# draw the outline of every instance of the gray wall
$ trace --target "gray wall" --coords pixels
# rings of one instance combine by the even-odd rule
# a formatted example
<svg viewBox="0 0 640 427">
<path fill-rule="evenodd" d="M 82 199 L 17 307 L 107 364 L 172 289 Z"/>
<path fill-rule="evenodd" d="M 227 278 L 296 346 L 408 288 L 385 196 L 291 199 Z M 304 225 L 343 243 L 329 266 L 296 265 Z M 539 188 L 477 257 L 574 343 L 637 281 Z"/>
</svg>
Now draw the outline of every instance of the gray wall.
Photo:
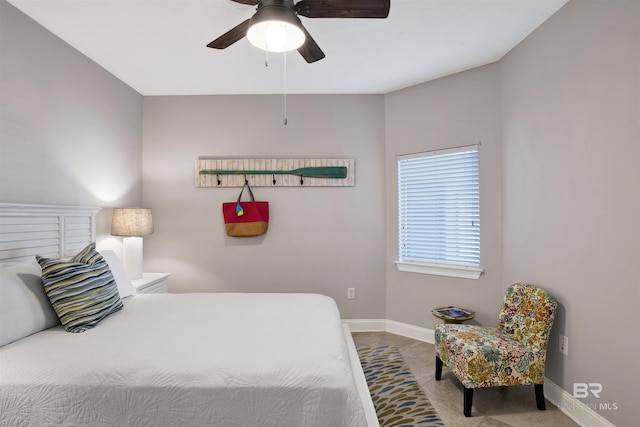
<svg viewBox="0 0 640 427">
<path fill-rule="evenodd" d="M 433 308 L 452 304 L 477 310 L 476 321 L 482 324 L 496 324 L 502 289 L 501 238 L 501 213 L 502 151 L 498 89 L 498 66 L 493 64 L 426 83 L 385 95 L 386 145 L 385 157 L 387 172 L 386 190 L 387 234 L 386 266 L 387 272 L 387 318 L 432 329 L 437 321 L 429 312 Z M 480 177 L 481 265 L 485 272 L 478 280 L 461 279 L 398 271 L 393 263 L 398 257 L 397 182 L 397 155 L 475 144 L 481 142 L 479 151 Z"/>
<path fill-rule="evenodd" d="M 548 377 L 571 393 L 574 382 L 599 382 L 604 386 L 600 398 L 581 399 L 586 404 L 618 404 L 618 410 L 599 410 L 600 414 L 618 426 L 636 425 L 640 414 L 636 386 L 640 380 L 640 354 L 637 315 L 640 310 L 640 167 L 640 85 L 640 1 L 572 1 L 551 18 L 500 62 L 500 76 L 503 119 L 504 169 L 503 191 L 504 283 L 522 280 L 543 286 L 556 296 L 561 306 L 551 340 L 547 370 Z M 569 337 L 568 357 L 558 353 L 558 333 Z"/>
<path fill-rule="evenodd" d="M 145 238 L 145 271 L 169 271 L 172 275 L 169 282 L 170 292 L 212 292 L 216 291 L 269 292 L 313 292 L 332 296 L 337 302 L 344 318 L 385 318 L 385 274 L 384 255 L 385 241 L 384 170 L 384 104 L 382 95 L 337 96 L 298 95 L 288 97 L 288 125 L 284 126 L 282 120 L 283 96 L 216 96 L 146 97 L 144 101 L 144 163 L 143 192 L 144 204 L 154 209 L 155 234 Z M 263 237 L 246 239 L 230 238 L 225 235 L 221 205 L 237 198 L 240 188 L 194 188 L 194 162 L 201 156 L 272 158 L 355 158 L 356 187 L 255 187 L 254 196 L 271 204 L 269 232 Z M 356 300 L 347 300 L 347 287 L 356 288 Z"/>
<path fill-rule="evenodd" d="M 0 201 L 11 202 L 85 205 L 108 207 L 98 214 L 98 232 L 104 238 L 109 231 L 111 206 L 135 206 L 141 202 L 142 146 L 142 96 L 10 5 L 3 0 L 0 4 L 0 47 L 1 51 L 0 72 Z"/>
<path fill-rule="evenodd" d="M 513 282 L 539 284 L 557 297 L 560 305 L 548 352 L 547 376 L 570 394 L 576 382 L 595 382 L 604 385 L 600 399 L 580 399 L 616 425 L 634 425 L 640 414 L 634 386 L 640 381 L 639 336 L 634 324 L 640 305 L 640 70 L 639 1 L 571 1 L 497 64 L 483 67 L 385 95 L 387 196 L 387 318 L 430 328 L 435 322 L 428 309 L 440 305 L 457 304 L 475 309 L 480 324 L 495 324 L 504 289 Z M 397 259 L 397 182 L 396 155 L 472 143 L 480 140 L 482 250 L 480 259 L 486 273 L 477 281 L 398 272 L 392 262 Z M 569 336 L 569 356 L 563 356 L 558 350 L 558 333 Z"/>
</svg>

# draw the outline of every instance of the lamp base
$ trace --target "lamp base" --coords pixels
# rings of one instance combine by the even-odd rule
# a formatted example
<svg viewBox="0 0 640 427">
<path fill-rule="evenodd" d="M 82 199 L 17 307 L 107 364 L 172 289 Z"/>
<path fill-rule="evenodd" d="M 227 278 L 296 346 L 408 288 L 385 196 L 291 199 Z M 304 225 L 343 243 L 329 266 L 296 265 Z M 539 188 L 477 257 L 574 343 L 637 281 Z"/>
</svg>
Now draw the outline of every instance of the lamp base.
<svg viewBox="0 0 640 427">
<path fill-rule="evenodd" d="M 127 237 L 123 239 L 123 262 L 130 279 L 133 280 L 141 279 L 143 276 L 143 270 L 142 266 L 143 262 L 143 239 L 140 237 Z"/>
</svg>

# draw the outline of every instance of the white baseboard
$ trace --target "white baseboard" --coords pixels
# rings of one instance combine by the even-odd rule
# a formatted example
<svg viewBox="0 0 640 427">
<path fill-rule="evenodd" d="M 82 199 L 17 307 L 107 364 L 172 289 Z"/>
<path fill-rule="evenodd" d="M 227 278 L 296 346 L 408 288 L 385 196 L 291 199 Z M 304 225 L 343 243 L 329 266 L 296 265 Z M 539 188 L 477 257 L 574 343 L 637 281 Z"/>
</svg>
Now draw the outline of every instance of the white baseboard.
<svg viewBox="0 0 640 427">
<path fill-rule="evenodd" d="M 429 329 L 415 326 L 391 320 L 387 320 L 387 332 L 388 332 L 407 337 L 421 341 L 433 344 L 435 341 L 434 334 L 434 330 Z"/>
<path fill-rule="evenodd" d="M 570 418 L 581 426 L 614 427 L 616 426 L 603 417 L 591 407 L 576 398 L 570 393 L 563 389 L 547 378 L 545 376 L 544 390 L 546 398 Z"/>
<path fill-rule="evenodd" d="M 344 323 L 348 324 L 351 332 L 387 332 L 429 343 L 434 343 L 434 332 L 433 330 L 387 319 L 343 319 Z"/>
<path fill-rule="evenodd" d="M 614 427 L 616 426 L 603 417 L 591 407 L 577 399 L 570 393 L 566 391 L 547 378 L 545 376 L 544 390 L 544 394 L 547 399 L 570 418 L 581 426 L 588 427 Z M 347 324 L 348 324 L 351 332 L 387 332 L 407 337 L 432 344 L 435 342 L 434 334 L 434 330 L 429 329 L 387 319 L 342 319 Z"/>
<path fill-rule="evenodd" d="M 386 319 L 342 319 L 344 323 L 348 324 L 351 332 L 386 332 Z"/>
</svg>

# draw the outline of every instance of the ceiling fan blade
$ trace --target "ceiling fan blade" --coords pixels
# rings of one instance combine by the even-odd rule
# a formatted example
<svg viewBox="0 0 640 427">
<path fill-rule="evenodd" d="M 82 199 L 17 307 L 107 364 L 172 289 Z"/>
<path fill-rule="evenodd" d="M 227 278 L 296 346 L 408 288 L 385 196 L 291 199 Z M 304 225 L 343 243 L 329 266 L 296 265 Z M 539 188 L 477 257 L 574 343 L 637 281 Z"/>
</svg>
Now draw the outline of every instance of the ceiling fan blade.
<svg viewBox="0 0 640 427">
<path fill-rule="evenodd" d="M 243 22 L 208 44 L 207 47 L 219 49 L 224 49 L 246 36 L 247 31 L 249 27 L 250 18 Z"/>
<path fill-rule="evenodd" d="M 300 25 L 302 30 L 305 35 L 305 41 L 302 46 L 297 49 L 299 53 L 303 56 L 307 63 L 312 63 L 325 58 L 325 55 L 318 45 L 308 32 L 304 26 Z"/>
<path fill-rule="evenodd" d="M 390 0 L 302 0 L 295 4 L 295 8 L 298 15 L 310 18 L 385 18 L 388 16 L 390 7 Z"/>
<path fill-rule="evenodd" d="M 257 5 L 259 2 L 259 0 L 231 0 L 233 1 L 241 4 L 250 5 Z"/>
</svg>

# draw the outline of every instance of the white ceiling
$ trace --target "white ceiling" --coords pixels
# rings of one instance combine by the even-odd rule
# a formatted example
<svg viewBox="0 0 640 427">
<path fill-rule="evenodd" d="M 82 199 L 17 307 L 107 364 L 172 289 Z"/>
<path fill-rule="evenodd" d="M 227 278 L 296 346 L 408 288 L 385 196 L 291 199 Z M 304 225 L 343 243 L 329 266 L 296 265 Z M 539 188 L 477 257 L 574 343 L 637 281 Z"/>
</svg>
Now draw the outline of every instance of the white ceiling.
<svg viewBox="0 0 640 427">
<path fill-rule="evenodd" d="M 269 54 L 269 66 L 265 68 L 265 53 L 251 46 L 245 38 L 225 50 L 207 49 L 206 44 L 253 15 L 255 7 L 224 0 L 7 0 L 13 5 L 143 95 L 268 94 L 284 92 L 291 93 L 320 94 L 357 93 L 380 94 L 497 61 L 565 4 L 567 0 L 392 0 L 388 19 L 312 19 L 301 17 L 301 21 L 326 55 L 325 59 L 308 65 L 296 51 L 286 54 L 286 80 L 283 54 Z"/>
</svg>

